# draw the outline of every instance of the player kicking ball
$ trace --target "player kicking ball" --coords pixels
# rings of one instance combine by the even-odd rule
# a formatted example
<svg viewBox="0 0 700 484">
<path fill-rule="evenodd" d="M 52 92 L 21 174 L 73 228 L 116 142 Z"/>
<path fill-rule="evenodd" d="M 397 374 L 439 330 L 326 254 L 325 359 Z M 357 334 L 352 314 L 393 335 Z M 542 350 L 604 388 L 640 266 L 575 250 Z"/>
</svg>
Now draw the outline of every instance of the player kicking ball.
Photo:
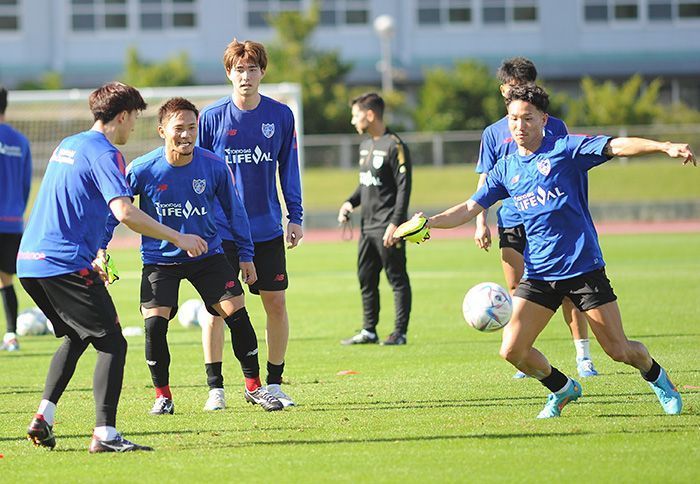
<svg viewBox="0 0 700 484">
<path fill-rule="evenodd" d="M 125 180 L 123 156 L 114 145 L 125 144 L 133 130 L 139 112 L 146 109 L 146 104 L 137 89 L 114 81 L 90 93 L 89 105 L 95 121 L 90 130 L 65 138 L 54 151 L 49 161 L 28 225 L 21 242 L 18 257 L 18 273 L 22 286 L 53 324 L 55 336 L 64 339 L 52 358 L 39 408 L 27 431 L 28 438 L 37 446 L 54 448 L 56 444 L 53 428 L 57 404 L 73 375 L 78 361 L 90 344 L 97 352 L 93 386 L 96 413 L 96 421 L 89 453 L 147 451 L 154 449 L 125 440 L 116 429 L 117 408 L 122 386 L 127 347 L 113 302 L 103 282 L 104 274 L 95 260 L 103 236 L 108 213 L 135 231 L 154 238 L 166 240 L 183 252 L 195 257 L 207 252 L 207 243 L 198 236 L 180 233 L 157 222 L 132 205 L 132 192 Z"/>
<path fill-rule="evenodd" d="M 624 332 L 616 296 L 605 273 L 605 267 L 595 228 L 587 204 L 587 171 L 617 156 L 629 157 L 660 152 L 696 165 L 695 157 L 687 144 L 664 143 L 640 138 L 568 135 L 556 138 L 544 137 L 543 128 L 547 120 L 548 94 L 538 86 L 512 87 L 506 98 L 509 128 L 519 150 L 501 159 L 489 173 L 485 185 L 468 200 L 426 220 L 419 214 L 394 234 L 415 241 L 424 240 L 430 228 L 448 229 L 464 224 L 499 200 L 511 197 L 523 220 L 527 241 L 524 276 L 513 295 L 513 317 L 504 330 L 500 355 L 519 370 L 540 381 L 551 393 L 538 418 L 559 417 L 564 406 L 582 396 L 581 385 L 558 370 L 533 345 L 566 296 L 585 314 L 600 345 L 612 359 L 636 367 L 654 391 L 666 414 L 680 414 L 682 407 L 681 397 L 665 371 L 650 355 L 646 347 L 640 342 L 628 340 Z"/>
<path fill-rule="evenodd" d="M 156 399 L 150 413 L 155 415 L 174 414 L 174 405 L 169 383 L 170 356 L 167 339 L 168 325 L 177 312 L 179 284 L 184 279 L 190 281 L 202 298 L 210 314 L 222 317 L 231 332 L 233 351 L 240 363 L 245 377 L 245 397 L 248 402 L 259 405 L 267 411 L 282 410 L 283 404 L 260 385 L 257 338 L 245 306 L 243 290 L 236 274 L 224 255 L 214 216 L 217 203 L 221 206 L 239 252 L 241 273 L 245 283 L 252 284 L 257 278 L 253 261 L 253 247 L 247 215 L 235 191 L 232 174 L 226 163 L 210 151 L 195 146 L 198 110 L 191 102 L 183 98 L 172 98 L 160 106 L 158 131 L 165 145 L 134 160 L 127 169 L 127 181 L 134 193 L 140 195 L 139 203 L 142 210 L 153 218 L 174 229 L 200 235 L 208 244 L 209 252 L 194 259 L 170 243 L 146 236 L 142 238 L 141 250 L 143 262 L 140 299 L 142 314 L 145 320 L 146 358 L 156 392 Z M 105 248 L 116 223 L 111 218 L 104 244 Z"/>
</svg>

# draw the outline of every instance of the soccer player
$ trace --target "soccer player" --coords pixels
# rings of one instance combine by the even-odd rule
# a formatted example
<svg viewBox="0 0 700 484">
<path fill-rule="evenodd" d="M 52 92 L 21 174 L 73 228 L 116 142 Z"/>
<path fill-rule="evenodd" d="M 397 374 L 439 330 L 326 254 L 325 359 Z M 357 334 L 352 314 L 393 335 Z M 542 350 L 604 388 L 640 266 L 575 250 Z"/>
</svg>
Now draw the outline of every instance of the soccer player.
<svg viewBox="0 0 700 484">
<path fill-rule="evenodd" d="M 134 160 L 127 169 L 127 182 L 139 200 L 140 208 L 150 216 L 173 229 L 198 234 L 207 242 L 209 252 L 193 259 L 175 246 L 148 236 L 142 238 L 141 250 L 143 262 L 140 302 L 145 324 L 145 356 L 156 392 L 156 399 L 150 413 L 155 415 L 174 414 L 174 406 L 169 383 L 170 355 L 167 340 L 168 324 L 177 311 L 180 280 L 188 279 L 201 296 L 209 311 L 223 318 L 230 329 L 234 354 L 240 362 L 246 381 L 245 399 L 269 411 L 282 409 L 283 405 L 260 385 L 257 338 L 245 307 L 242 287 L 236 273 L 224 255 L 214 216 L 217 201 L 225 214 L 228 227 L 240 255 L 240 268 L 245 282 L 252 284 L 256 279 L 249 225 L 245 211 L 235 192 L 231 171 L 219 157 L 207 150 L 196 147 L 198 110 L 190 101 L 178 97 L 167 100 L 160 108 L 158 131 L 165 145 Z M 108 237 L 116 223 L 110 218 Z M 103 247 L 107 246 L 108 239 L 104 239 Z"/>
<path fill-rule="evenodd" d="M 93 387 L 96 410 L 96 424 L 89 449 L 90 453 L 153 450 L 124 439 L 115 428 L 118 402 L 121 392 L 127 344 L 123 336 L 114 304 L 103 282 L 104 275 L 96 259 L 109 211 L 131 229 L 153 238 L 167 240 L 195 258 L 207 251 L 206 242 L 196 235 L 184 234 L 158 223 L 131 204 L 132 192 L 124 178 L 124 157 L 114 145 L 126 144 L 139 113 L 147 107 L 136 88 L 117 82 L 112 82 L 97 89 L 89 96 L 89 106 L 94 118 L 94 124 L 90 130 L 65 138 L 54 151 L 50 159 L 18 253 L 17 269 L 22 286 L 52 323 L 56 336 L 64 339 L 51 361 L 41 403 L 28 429 L 28 437 L 35 445 L 53 448 L 56 444 L 53 428 L 56 405 L 73 375 L 79 358 L 90 344 L 97 350 Z"/>
<path fill-rule="evenodd" d="M 16 272 L 16 259 L 24 226 L 23 219 L 31 187 L 32 161 L 29 143 L 25 136 L 5 122 L 8 92 L 4 87 L 0 85 L 0 288 L 6 319 L 6 329 L 0 350 L 13 351 L 20 350 L 16 332 L 16 324 L 18 309 L 18 303 L 13 283 L 13 276 Z"/>
<path fill-rule="evenodd" d="M 383 100 L 377 93 L 366 93 L 352 100 L 352 124 L 360 135 L 366 133 L 370 136 L 362 142 L 359 149 L 359 163 L 360 167 L 359 184 L 354 192 L 340 207 L 338 219 L 342 224 L 356 207 L 361 206 L 361 229 L 358 253 L 358 275 L 361 291 L 363 310 L 363 328 L 359 333 L 340 342 L 345 345 L 379 343 L 379 338 L 376 331 L 380 310 L 379 277 L 383 267 L 394 293 L 395 317 L 394 331 L 381 344 L 386 345 L 404 345 L 407 341 L 406 337 L 411 307 L 411 287 L 406 268 L 406 250 L 404 241 L 394 239 L 393 234 L 397 227 L 406 220 L 411 188 L 411 165 L 409 152 L 402 140 L 385 125 L 383 117 L 385 105 Z"/>
<path fill-rule="evenodd" d="M 614 360 L 636 367 L 656 394 L 666 414 L 680 414 L 682 407 L 681 397 L 664 370 L 650 355 L 646 347 L 640 342 L 628 340 L 624 332 L 616 296 L 605 273 L 605 267 L 595 228 L 588 208 L 587 171 L 617 156 L 629 157 L 660 152 L 696 165 L 696 159 L 688 145 L 634 138 L 593 137 L 569 135 L 557 138 L 545 137 L 543 131 L 547 121 L 548 95 L 538 86 L 519 86 L 511 89 L 506 97 L 509 128 L 519 149 L 498 162 L 489 173 L 485 184 L 468 200 L 428 219 L 428 227 L 451 228 L 465 223 L 499 200 L 511 198 L 523 221 L 527 242 L 524 255 L 525 273 L 514 294 L 513 317 L 504 330 L 500 355 L 521 371 L 541 382 L 551 393 L 538 418 L 558 417 L 566 404 L 579 398 L 582 393 L 581 385 L 555 368 L 533 345 L 565 297 L 569 298 L 586 316 L 597 339 L 606 353 Z"/>
<path fill-rule="evenodd" d="M 224 51 L 223 62 L 227 76 L 233 87 L 232 95 L 222 98 L 204 109 L 200 115 L 198 145 L 214 152 L 227 162 L 234 174 L 236 187 L 248 214 L 255 251 L 254 261 L 258 277 L 257 282 L 249 287 L 250 292 L 259 295 L 266 313 L 267 367 L 267 390 L 287 406 L 294 405 L 293 401 L 281 388 L 289 331 L 289 321 L 286 305 L 286 290 L 288 286 L 285 253 L 285 243 L 281 208 L 276 181 L 277 173 L 288 214 L 286 233 L 287 248 L 291 249 L 297 246 L 303 236 L 301 187 L 293 113 L 289 107 L 259 93 L 259 87 L 267 68 L 267 55 L 263 45 L 252 41 L 239 42 L 234 39 Z M 210 390 L 210 402 L 223 409 L 223 378 L 221 370 L 223 339 L 223 326 L 220 318 L 202 325 L 202 333 L 207 379 Z M 220 209 L 217 209 L 217 224 L 226 254 L 234 268 L 238 268 L 238 254 L 230 230 Z"/>
<path fill-rule="evenodd" d="M 524 273 L 524 255 L 526 240 L 522 219 L 515 207 L 512 199 L 506 198 L 497 213 L 497 221 L 503 271 L 509 291 L 513 294 Z M 486 128 L 483 133 L 476 171 L 480 174 L 477 189 L 484 185 L 488 173 L 501 158 L 517 150 L 517 145 L 509 132 L 507 115 L 500 120 Z M 598 375 L 591 358 L 587 321 L 581 312 L 577 310 L 569 298 L 564 298 L 562 305 L 563 315 L 572 335 L 576 353 L 577 370 L 580 377 L 591 377 Z M 537 77 L 536 67 L 530 60 L 522 57 L 517 57 L 504 60 L 496 73 L 501 85 L 499 90 L 505 98 L 513 86 L 534 85 Z M 491 245 L 491 233 L 486 221 L 488 211 L 485 210 L 476 217 L 476 226 L 474 239 L 477 246 L 487 251 Z M 544 135 L 552 138 L 569 134 L 564 121 L 549 115 L 544 128 Z M 523 378 L 527 376 L 519 370 L 513 378 Z"/>
</svg>

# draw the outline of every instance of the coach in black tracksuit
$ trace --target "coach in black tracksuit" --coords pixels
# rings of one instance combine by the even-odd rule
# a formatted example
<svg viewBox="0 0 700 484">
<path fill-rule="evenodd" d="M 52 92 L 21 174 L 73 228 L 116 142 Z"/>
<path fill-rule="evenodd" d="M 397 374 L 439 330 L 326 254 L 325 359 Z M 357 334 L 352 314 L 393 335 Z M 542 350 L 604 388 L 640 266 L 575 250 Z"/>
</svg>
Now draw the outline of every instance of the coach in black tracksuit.
<svg viewBox="0 0 700 484">
<path fill-rule="evenodd" d="M 376 332 L 379 316 L 379 274 L 383 267 L 394 292 L 396 318 L 394 331 L 382 344 L 387 345 L 398 345 L 405 344 L 411 306 L 411 289 L 406 267 L 406 255 L 404 242 L 392 238 L 397 226 L 406 221 L 411 187 L 411 164 L 408 150 L 399 137 L 388 129 L 383 120 L 384 102 L 380 96 L 370 92 L 352 100 L 352 123 L 360 134 L 367 133 L 371 136 L 360 144 L 360 182 L 356 190 L 340 208 L 339 221 L 346 221 L 349 213 L 357 206 L 362 206 L 361 227 L 358 256 L 358 275 L 361 289 L 364 317 L 362 331 L 349 339 L 343 340 L 341 344 L 358 344 L 377 343 L 379 339 Z"/>
</svg>

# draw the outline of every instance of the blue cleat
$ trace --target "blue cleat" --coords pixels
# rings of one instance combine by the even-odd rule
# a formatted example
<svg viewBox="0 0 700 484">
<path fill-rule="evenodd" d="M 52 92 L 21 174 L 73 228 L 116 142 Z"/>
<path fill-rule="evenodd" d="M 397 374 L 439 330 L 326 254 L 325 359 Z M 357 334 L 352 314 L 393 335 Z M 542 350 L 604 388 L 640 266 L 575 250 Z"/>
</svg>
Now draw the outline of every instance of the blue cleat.
<svg viewBox="0 0 700 484">
<path fill-rule="evenodd" d="M 584 358 L 578 359 L 577 357 L 577 370 L 580 377 L 582 378 L 598 376 L 598 373 L 593 364 L 592 360 L 588 358 Z"/>
<path fill-rule="evenodd" d="M 513 376 L 512 378 L 515 379 L 521 379 L 528 378 L 528 375 L 525 373 L 521 371 L 517 371 Z"/>
<path fill-rule="evenodd" d="M 654 382 L 648 382 L 651 387 L 657 396 L 666 414 L 676 415 L 681 413 L 682 407 L 682 401 L 680 393 L 677 390 L 675 386 L 670 380 L 665 370 L 662 367 L 658 379 Z"/>
<path fill-rule="evenodd" d="M 582 394 L 581 384 L 571 378 L 568 390 L 561 393 L 551 393 L 542 411 L 538 414 L 537 418 L 541 419 L 559 417 L 564 406 L 571 402 L 576 401 Z"/>
</svg>

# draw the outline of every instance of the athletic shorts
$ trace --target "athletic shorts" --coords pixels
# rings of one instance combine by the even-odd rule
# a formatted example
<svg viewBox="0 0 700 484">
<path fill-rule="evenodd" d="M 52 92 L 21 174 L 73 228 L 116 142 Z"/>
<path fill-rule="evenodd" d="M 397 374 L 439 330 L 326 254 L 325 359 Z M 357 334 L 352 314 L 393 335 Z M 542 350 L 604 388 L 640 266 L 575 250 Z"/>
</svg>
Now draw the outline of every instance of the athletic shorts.
<svg viewBox="0 0 700 484">
<path fill-rule="evenodd" d="M 0 233 L 0 272 L 4 272 L 8 274 L 16 274 L 16 261 L 22 236 L 21 232 L 17 234 L 13 233 Z"/>
<path fill-rule="evenodd" d="M 224 300 L 243 294 L 243 290 L 234 270 L 223 254 L 217 254 L 196 261 L 179 264 L 166 265 L 146 264 L 142 270 L 140 300 L 142 308 L 171 307 L 170 320 L 176 315 L 178 307 L 178 298 L 180 281 L 186 279 L 192 284 L 203 300 L 209 313 L 215 316 L 220 316 L 212 306 Z"/>
<path fill-rule="evenodd" d="M 511 248 L 523 255 L 526 245 L 526 239 L 524 225 L 522 224 L 515 227 L 507 228 L 498 227 L 499 239 L 499 248 Z"/>
<path fill-rule="evenodd" d="M 249 286 L 249 291 L 253 294 L 259 295 L 259 290 L 268 291 L 285 291 L 288 287 L 288 275 L 286 269 L 286 256 L 283 236 L 267 241 L 254 244 L 254 257 L 253 261 L 256 269 L 257 277 L 257 282 Z M 231 241 L 224 240 L 222 246 L 229 261 L 238 274 L 240 271 L 237 246 Z"/>
<path fill-rule="evenodd" d="M 43 278 L 20 278 L 20 282 L 25 290 L 52 323 L 56 337 L 68 336 L 73 337 L 77 336 L 83 340 L 90 338 L 100 338 L 112 333 L 122 332 L 114 304 L 102 280 L 93 269 L 83 269 L 77 272 L 58 276 Z"/>
<path fill-rule="evenodd" d="M 561 304 L 563 298 L 567 296 L 580 311 L 587 311 L 617 300 L 604 268 L 600 268 L 573 278 L 555 281 L 546 281 L 531 279 L 523 279 L 515 290 L 514 295 L 550 309 L 555 312 Z"/>
</svg>

